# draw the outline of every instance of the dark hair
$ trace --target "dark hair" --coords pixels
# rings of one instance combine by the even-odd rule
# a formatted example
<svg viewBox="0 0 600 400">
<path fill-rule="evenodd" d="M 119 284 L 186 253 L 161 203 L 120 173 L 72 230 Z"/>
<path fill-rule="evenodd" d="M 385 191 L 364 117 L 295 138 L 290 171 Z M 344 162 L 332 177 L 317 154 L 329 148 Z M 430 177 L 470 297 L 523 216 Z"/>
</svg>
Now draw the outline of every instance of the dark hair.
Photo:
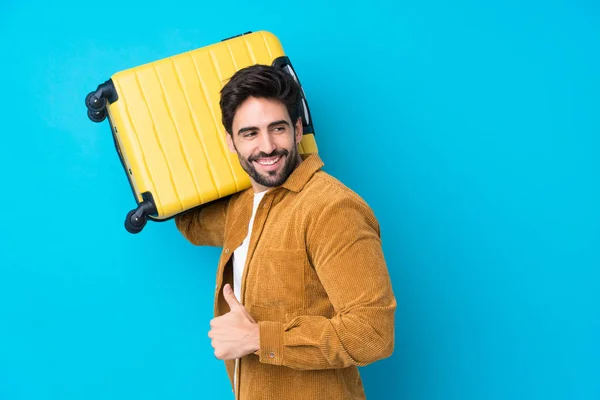
<svg viewBox="0 0 600 400">
<path fill-rule="evenodd" d="M 293 125 L 297 120 L 299 115 L 301 100 L 301 90 L 298 84 L 290 74 L 278 67 L 256 64 L 239 70 L 234 74 L 221 90 L 220 106 L 222 115 L 222 123 L 228 133 L 232 134 L 232 125 L 235 113 L 240 104 L 244 102 L 248 97 L 266 98 L 277 100 L 283 103 L 286 107 Z"/>
</svg>

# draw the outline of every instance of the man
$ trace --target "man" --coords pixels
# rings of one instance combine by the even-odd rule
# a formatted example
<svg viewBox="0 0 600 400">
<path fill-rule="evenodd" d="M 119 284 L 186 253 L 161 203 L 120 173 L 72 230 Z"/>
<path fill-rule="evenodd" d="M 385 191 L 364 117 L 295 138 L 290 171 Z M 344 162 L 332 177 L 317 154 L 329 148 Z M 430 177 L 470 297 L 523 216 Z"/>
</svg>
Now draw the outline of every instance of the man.
<svg viewBox="0 0 600 400">
<path fill-rule="evenodd" d="M 187 240 L 196 245 L 223 246 L 218 266 L 214 318 L 210 323 L 209 337 L 216 357 L 224 361 L 237 399 L 246 400 L 293 399 L 365 399 L 365 394 L 358 368 L 392 355 L 394 343 L 394 316 L 396 304 L 381 246 L 379 225 L 371 209 L 359 196 L 322 170 L 323 163 L 317 154 L 300 155 L 297 146 L 303 136 L 302 123 L 299 117 L 300 89 L 293 78 L 278 68 L 256 65 L 239 70 L 222 89 L 220 105 L 229 149 L 238 155 L 240 164 L 250 177 L 252 188 L 178 217 L 175 224 Z"/>
</svg>

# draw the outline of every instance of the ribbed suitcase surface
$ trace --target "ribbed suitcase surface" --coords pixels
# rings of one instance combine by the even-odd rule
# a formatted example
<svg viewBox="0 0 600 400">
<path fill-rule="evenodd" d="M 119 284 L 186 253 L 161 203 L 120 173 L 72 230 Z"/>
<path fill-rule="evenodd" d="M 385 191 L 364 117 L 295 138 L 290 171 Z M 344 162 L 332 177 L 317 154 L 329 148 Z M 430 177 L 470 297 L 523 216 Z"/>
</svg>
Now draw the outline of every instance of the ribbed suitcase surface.
<svg viewBox="0 0 600 400">
<path fill-rule="evenodd" d="M 227 79 L 238 70 L 246 66 L 256 64 L 273 64 L 274 60 L 285 56 L 281 43 L 274 35 L 268 32 L 260 31 L 239 36 L 201 48 L 116 73 L 111 78 L 118 98 L 106 107 L 116 143 L 138 202 L 142 202 L 142 193 L 151 193 L 157 213 L 152 219 L 159 220 L 166 219 L 195 207 L 250 187 L 250 180 L 240 165 L 236 155 L 230 152 L 226 144 L 219 106 L 219 93 Z M 317 152 L 313 134 L 307 133 L 300 146 L 301 153 Z"/>
</svg>

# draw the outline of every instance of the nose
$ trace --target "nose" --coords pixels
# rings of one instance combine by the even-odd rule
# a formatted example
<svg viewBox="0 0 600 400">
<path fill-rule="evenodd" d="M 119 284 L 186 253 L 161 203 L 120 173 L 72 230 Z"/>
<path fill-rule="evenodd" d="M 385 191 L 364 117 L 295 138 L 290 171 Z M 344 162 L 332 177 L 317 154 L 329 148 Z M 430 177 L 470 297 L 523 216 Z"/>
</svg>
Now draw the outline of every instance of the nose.
<svg viewBox="0 0 600 400">
<path fill-rule="evenodd" d="M 276 146 L 270 134 L 262 131 L 259 136 L 259 151 L 264 153 L 267 154 L 271 154 L 276 148 Z"/>
</svg>

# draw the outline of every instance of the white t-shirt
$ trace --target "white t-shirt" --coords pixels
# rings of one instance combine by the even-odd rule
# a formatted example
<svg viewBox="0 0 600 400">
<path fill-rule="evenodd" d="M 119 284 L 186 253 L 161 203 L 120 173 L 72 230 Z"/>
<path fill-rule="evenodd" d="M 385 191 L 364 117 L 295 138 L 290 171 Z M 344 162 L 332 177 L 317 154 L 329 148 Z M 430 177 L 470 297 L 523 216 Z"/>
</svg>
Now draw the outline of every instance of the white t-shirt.
<svg viewBox="0 0 600 400">
<path fill-rule="evenodd" d="M 266 191 L 254 194 L 254 199 L 252 215 L 249 224 L 248 233 L 242 244 L 235 250 L 233 255 L 234 293 L 240 303 L 241 303 L 241 294 L 242 278 L 251 235 L 256 211 Z"/>
</svg>

